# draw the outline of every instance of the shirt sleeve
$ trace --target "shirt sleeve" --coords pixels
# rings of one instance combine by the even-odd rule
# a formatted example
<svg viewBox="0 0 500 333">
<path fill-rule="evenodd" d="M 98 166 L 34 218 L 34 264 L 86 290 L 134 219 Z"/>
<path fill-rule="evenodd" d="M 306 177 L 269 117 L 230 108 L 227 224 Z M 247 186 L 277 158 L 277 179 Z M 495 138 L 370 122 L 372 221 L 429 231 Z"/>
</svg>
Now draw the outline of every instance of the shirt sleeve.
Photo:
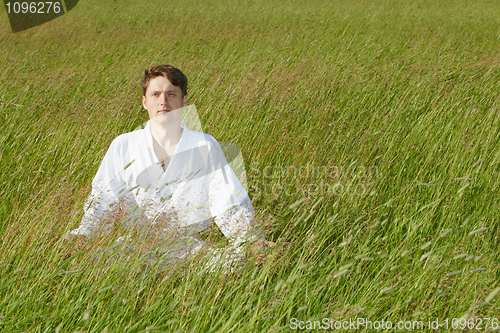
<svg viewBox="0 0 500 333">
<path fill-rule="evenodd" d="M 209 202 L 210 212 L 215 222 L 224 235 L 225 235 L 236 249 L 240 249 L 242 244 L 246 241 L 255 236 L 259 237 L 260 235 L 255 223 L 254 210 L 247 192 L 240 182 L 227 161 L 219 144 L 215 141 L 211 146 L 211 173 L 209 189 Z"/>
<path fill-rule="evenodd" d="M 115 139 L 111 144 L 92 182 L 92 187 L 91 192 L 84 206 L 84 215 L 78 228 L 71 231 L 70 234 L 83 235 L 90 237 L 105 233 L 109 231 L 112 225 L 113 214 L 117 214 L 123 204 L 128 206 L 132 205 L 135 200 L 132 193 L 127 190 L 126 184 L 122 177 L 122 172 L 124 168 L 121 164 L 121 159 L 119 155 L 119 142 Z"/>
</svg>

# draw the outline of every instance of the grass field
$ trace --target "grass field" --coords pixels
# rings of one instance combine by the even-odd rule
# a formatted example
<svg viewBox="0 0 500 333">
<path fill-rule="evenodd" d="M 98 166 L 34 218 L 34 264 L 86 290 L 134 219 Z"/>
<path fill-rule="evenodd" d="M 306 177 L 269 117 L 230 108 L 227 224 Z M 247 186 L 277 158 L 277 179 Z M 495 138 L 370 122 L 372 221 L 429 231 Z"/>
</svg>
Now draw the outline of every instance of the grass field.
<svg viewBox="0 0 500 333">
<path fill-rule="evenodd" d="M 500 180 L 500 4 L 496 0 L 405 1 L 401 0 L 317 1 L 286 0 L 278 4 L 269 1 L 189 0 L 175 3 L 83 0 L 67 14 L 48 23 L 13 35 L 3 6 L 0 10 L 0 113 L 2 128 L 0 135 L 0 332 L 253 332 L 308 331 L 299 329 L 327 317 L 336 320 L 407 321 L 441 320 L 440 331 L 457 331 L 463 323 L 489 332 L 500 326 L 500 256 L 499 252 Z M 238 143 L 245 159 L 251 196 L 259 223 L 268 239 L 278 243 L 258 266 L 252 259 L 241 270 L 227 274 L 200 269 L 196 259 L 168 274 L 138 273 L 134 257 L 107 266 L 94 260 L 94 249 L 112 244 L 110 236 L 79 250 L 59 240 L 79 223 L 93 177 L 111 141 L 120 134 L 132 130 L 149 118 L 141 105 L 140 80 L 145 67 L 166 62 L 182 69 L 189 77 L 189 104 L 196 104 L 204 130 L 220 141 Z M 224 244 L 213 229 L 208 237 Z M 412 331 L 432 331 L 427 327 Z"/>
</svg>

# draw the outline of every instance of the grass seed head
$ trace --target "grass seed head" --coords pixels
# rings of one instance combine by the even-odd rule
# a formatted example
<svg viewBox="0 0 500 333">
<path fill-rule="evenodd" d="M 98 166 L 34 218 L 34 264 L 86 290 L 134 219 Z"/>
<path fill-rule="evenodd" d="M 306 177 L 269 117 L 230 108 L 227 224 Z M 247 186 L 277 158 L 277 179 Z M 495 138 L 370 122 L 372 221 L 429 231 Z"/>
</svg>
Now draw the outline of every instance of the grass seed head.
<svg viewBox="0 0 500 333">
<path fill-rule="evenodd" d="M 428 248 L 428 247 L 432 245 L 432 242 L 430 241 L 421 246 L 421 249 L 424 250 Z"/>
<path fill-rule="evenodd" d="M 440 233 L 439 237 L 444 237 L 449 234 L 452 230 L 453 229 L 445 229 Z"/>
<path fill-rule="evenodd" d="M 380 294 L 385 294 L 390 292 L 395 288 L 392 286 L 390 287 L 385 288 L 381 290 L 380 289 Z"/>
<path fill-rule="evenodd" d="M 462 273 L 462 271 L 460 270 L 456 271 L 455 271 L 447 273 L 447 276 L 450 277 L 458 275 Z"/>
<path fill-rule="evenodd" d="M 483 227 L 478 229 L 477 229 L 470 232 L 469 233 L 468 235 L 470 236 L 473 235 L 480 233 L 481 233 L 488 230 L 488 227 Z"/>
<path fill-rule="evenodd" d="M 485 299 L 485 302 L 490 303 L 493 299 L 500 291 L 500 287 L 495 288 Z"/>
<path fill-rule="evenodd" d="M 90 311 L 88 310 L 84 312 L 83 317 L 83 321 L 87 321 L 90 317 Z"/>
<path fill-rule="evenodd" d="M 476 273 L 481 272 L 486 270 L 486 268 L 478 268 L 470 271 L 472 272 L 470 273 Z"/>
<path fill-rule="evenodd" d="M 468 254 L 464 253 L 465 254 L 456 255 L 458 256 L 453 257 L 453 260 L 456 260 L 461 259 L 467 257 Z"/>
<path fill-rule="evenodd" d="M 349 272 L 346 268 L 345 270 L 340 271 L 336 273 L 335 273 L 333 277 L 335 278 L 339 278 L 345 275 Z"/>
</svg>

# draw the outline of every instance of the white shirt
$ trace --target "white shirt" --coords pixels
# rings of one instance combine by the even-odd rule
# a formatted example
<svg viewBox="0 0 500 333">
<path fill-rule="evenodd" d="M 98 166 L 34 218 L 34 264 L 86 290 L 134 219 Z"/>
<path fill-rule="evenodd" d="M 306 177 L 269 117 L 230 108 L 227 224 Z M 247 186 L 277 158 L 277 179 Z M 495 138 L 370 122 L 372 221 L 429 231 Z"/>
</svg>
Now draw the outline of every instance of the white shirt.
<svg viewBox="0 0 500 333">
<path fill-rule="evenodd" d="M 92 190 L 84 208 L 84 214 L 79 228 L 72 230 L 70 234 L 81 234 L 91 237 L 111 229 L 105 222 L 113 212 L 125 211 L 127 215 L 125 225 L 142 226 L 146 228 L 157 228 L 164 235 L 191 235 L 206 229 L 212 218 L 225 236 L 236 246 L 248 239 L 254 223 L 252 205 L 246 191 L 227 162 L 220 145 L 211 135 L 189 130 L 182 121 L 183 133 L 165 172 L 153 149 L 153 140 L 149 120 L 144 129 L 120 135 L 113 140 L 104 158 L 92 183 Z"/>
</svg>

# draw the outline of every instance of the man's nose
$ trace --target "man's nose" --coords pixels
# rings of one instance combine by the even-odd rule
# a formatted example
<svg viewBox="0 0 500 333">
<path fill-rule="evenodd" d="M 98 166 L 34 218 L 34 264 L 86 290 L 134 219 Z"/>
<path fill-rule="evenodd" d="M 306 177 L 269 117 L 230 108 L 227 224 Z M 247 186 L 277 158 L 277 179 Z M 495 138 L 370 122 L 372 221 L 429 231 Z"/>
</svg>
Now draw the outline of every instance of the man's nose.
<svg viewBox="0 0 500 333">
<path fill-rule="evenodd" d="M 167 104 L 168 102 L 168 97 L 166 93 L 162 94 L 162 97 L 163 95 L 162 100 L 163 104 Z"/>
</svg>

